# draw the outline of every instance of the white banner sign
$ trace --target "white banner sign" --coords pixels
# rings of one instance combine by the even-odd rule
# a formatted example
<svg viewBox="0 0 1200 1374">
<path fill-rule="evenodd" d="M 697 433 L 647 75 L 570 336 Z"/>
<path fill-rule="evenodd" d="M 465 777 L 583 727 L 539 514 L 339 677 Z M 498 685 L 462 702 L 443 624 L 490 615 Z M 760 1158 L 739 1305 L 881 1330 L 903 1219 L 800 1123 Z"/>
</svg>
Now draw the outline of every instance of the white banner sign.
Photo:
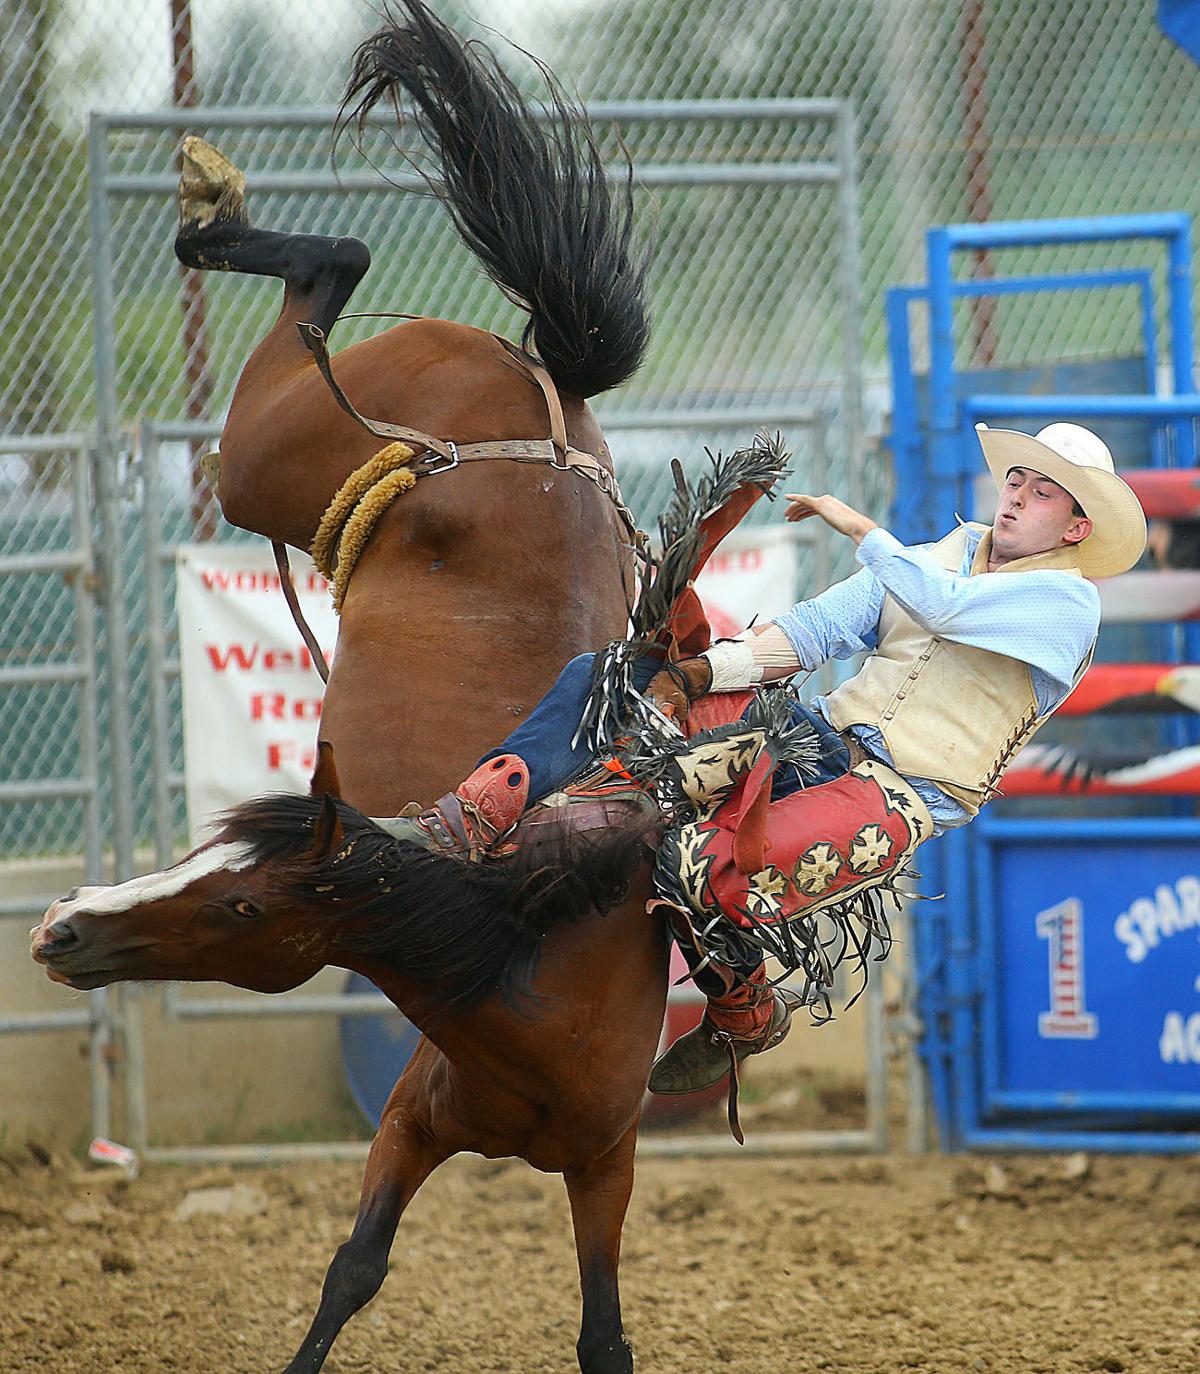
<svg viewBox="0 0 1200 1374">
<path fill-rule="evenodd" d="M 192 545 L 179 548 L 176 575 L 184 722 L 184 761 L 188 820 L 193 843 L 198 843 L 213 813 L 267 791 L 306 791 L 314 762 L 324 689 L 285 604 L 270 547 L 266 545 Z M 696 583 L 716 636 L 735 635 L 754 618 L 769 619 L 790 607 L 795 600 L 796 540 L 792 529 L 772 527 L 734 532 L 723 543 Z M 292 552 L 293 575 L 303 612 L 329 657 L 336 640 L 337 622 L 325 581 L 307 558 Z"/>
<path fill-rule="evenodd" d="M 249 545 L 200 544 L 178 549 L 176 581 L 183 705 L 185 781 L 189 830 L 195 844 L 213 813 L 267 791 L 306 791 L 314 762 L 324 688 L 283 598 L 271 548 L 264 543 Z M 291 551 L 292 574 L 303 613 L 329 658 L 337 636 L 337 621 L 325 581 L 308 558 Z"/>
</svg>

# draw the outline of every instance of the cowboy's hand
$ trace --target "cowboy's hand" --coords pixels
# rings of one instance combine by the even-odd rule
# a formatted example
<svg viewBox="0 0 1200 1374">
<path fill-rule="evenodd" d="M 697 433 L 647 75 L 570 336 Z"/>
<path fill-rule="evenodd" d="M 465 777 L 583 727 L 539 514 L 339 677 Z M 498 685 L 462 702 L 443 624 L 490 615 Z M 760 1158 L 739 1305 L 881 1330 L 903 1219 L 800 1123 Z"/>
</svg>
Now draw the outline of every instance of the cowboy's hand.
<svg viewBox="0 0 1200 1374">
<path fill-rule="evenodd" d="M 790 522 L 798 522 L 816 515 L 836 531 L 847 536 L 858 544 L 869 531 L 877 527 L 877 523 L 832 495 L 787 494 L 788 504 L 784 517 Z"/>
<path fill-rule="evenodd" d="M 712 671 L 707 659 L 700 657 L 678 661 L 656 674 L 649 684 L 647 694 L 663 713 L 681 725 L 687 720 L 691 702 L 706 693 L 712 681 Z"/>
</svg>

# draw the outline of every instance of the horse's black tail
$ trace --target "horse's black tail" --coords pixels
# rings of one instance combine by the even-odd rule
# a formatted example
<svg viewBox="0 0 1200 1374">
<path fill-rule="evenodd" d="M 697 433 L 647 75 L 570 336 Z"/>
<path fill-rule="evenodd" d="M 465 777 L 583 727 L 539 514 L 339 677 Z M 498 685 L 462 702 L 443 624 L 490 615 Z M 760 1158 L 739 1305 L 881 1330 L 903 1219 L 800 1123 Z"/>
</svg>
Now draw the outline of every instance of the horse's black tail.
<svg viewBox="0 0 1200 1374">
<path fill-rule="evenodd" d="M 634 374 L 646 350 L 650 323 L 644 294 L 648 256 L 633 249 L 631 171 L 618 195 L 611 191 L 592 129 L 549 70 L 538 62 L 550 93 L 544 116 L 532 109 L 483 43 L 464 43 L 419 0 L 395 0 L 402 17 L 385 7 L 388 23 L 356 49 L 339 122 L 357 121 L 360 135 L 366 114 L 386 95 L 398 105 L 401 90 L 411 98 L 420 135 L 441 160 L 441 179 L 429 183 L 449 210 L 462 237 L 506 295 L 531 315 L 523 343 L 535 349 L 558 387 L 582 398 L 613 388 Z"/>
</svg>

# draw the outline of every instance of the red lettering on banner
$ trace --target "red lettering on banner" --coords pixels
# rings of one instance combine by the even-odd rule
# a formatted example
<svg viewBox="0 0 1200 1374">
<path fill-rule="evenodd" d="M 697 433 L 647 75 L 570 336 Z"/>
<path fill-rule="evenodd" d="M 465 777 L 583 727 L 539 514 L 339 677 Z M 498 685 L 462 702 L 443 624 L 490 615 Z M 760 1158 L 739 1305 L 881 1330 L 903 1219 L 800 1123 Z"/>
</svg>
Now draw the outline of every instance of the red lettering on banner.
<svg viewBox="0 0 1200 1374">
<path fill-rule="evenodd" d="M 202 582 L 206 590 L 224 592 L 234 591 L 241 592 L 278 591 L 281 586 L 278 573 L 241 569 L 231 571 L 223 569 L 201 569 Z"/>
<path fill-rule="evenodd" d="M 247 671 L 255 667 L 259 652 L 259 645 L 256 643 L 248 648 L 236 643 L 231 645 L 223 652 L 217 645 L 209 644 L 205 646 L 210 662 L 216 672 L 226 672 L 231 666 Z"/>
<path fill-rule="evenodd" d="M 728 551 L 715 553 L 706 564 L 705 571 L 718 575 L 740 572 L 754 572 L 761 568 L 763 563 L 763 550 L 759 548 L 751 548 L 738 551 Z"/>
<path fill-rule="evenodd" d="M 256 721 L 267 719 L 280 720 L 318 721 L 321 717 L 322 697 L 310 697 L 290 698 L 284 693 L 257 692 L 250 696 L 250 719 Z"/>
<path fill-rule="evenodd" d="M 267 754 L 268 768 L 273 771 L 278 771 L 295 756 L 296 748 L 294 741 L 271 741 L 267 747 Z"/>
<path fill-rule="evenodd" d="M 301 645 L 294 649 L 264 649 L 256 642 L 249 646 L 238 643 L 231 644 L 226 648 L 213 644 L 206 644 L 205 649 L 212 667 L 216 672 L 224 672 L 232 668 L 248 671 L 258 668 L 262 671 L 288 672 L 298 670 L 307 671 L 313 667 L 312 655 L 306 646 Z"/>
<path fill-rule="evenodd" d="M 278 592 L 282 586 L 278 573 L 244 569 L 228 570 L 217 568 L 201 568 L 200 573 L 202 584 L 208 592 Z M 314 570 L 293 579 L 296 589 L 299 593 L 316 593 L 328 590 L 329 584 L 321 574 Z"/>
<path fill-rule="evenodd" d="M 316 763 L 316 751 L 315 744 L 298 747 L 295 741 L 288 740 L 268 741 L 267 750 L 267 766 L 270 771 L 279 771 L 289 764 L 298 763 L 301 770 L 307 774 L 312 772 Z"/>
<path fill-rule="evenodd" d="M 255 693 L 251 695 L 250 708 L 250 718 L 256 721 L 267 719 L 281 720 L 285 719 L 285 710 L 287 703 L 287 696 L 282 693 Z"/>
</svg>

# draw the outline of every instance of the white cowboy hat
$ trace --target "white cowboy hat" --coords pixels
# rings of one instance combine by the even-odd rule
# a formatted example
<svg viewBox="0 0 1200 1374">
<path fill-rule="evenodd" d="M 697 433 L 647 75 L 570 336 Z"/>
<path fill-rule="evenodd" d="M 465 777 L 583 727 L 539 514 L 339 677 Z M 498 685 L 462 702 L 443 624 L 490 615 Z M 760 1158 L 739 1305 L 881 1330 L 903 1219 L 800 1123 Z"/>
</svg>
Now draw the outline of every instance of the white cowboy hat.
<svg viewBox="0 0 1200 1374">
<path fill-rule="evenodd" d="M 1136 494 L 1115 472 L 1113 458 L 1106 444 L 1089 429 L 1070 423 L 1053 423 L 1032 436 L 1012 430 L 992 429 L 982 423 L 975 426 L 985 459 L 997 486 L 1002 488 L 1012 467 L 1026 468 L 1048 477 L 1069 492 L 1092 522 L 1092 532 L 1077 546 L 1079 569 L 1086 577 L 1101 578 L 1127 571 L 1139 560 L 1147 542 L 1146 518 Z"/>
</svg>

